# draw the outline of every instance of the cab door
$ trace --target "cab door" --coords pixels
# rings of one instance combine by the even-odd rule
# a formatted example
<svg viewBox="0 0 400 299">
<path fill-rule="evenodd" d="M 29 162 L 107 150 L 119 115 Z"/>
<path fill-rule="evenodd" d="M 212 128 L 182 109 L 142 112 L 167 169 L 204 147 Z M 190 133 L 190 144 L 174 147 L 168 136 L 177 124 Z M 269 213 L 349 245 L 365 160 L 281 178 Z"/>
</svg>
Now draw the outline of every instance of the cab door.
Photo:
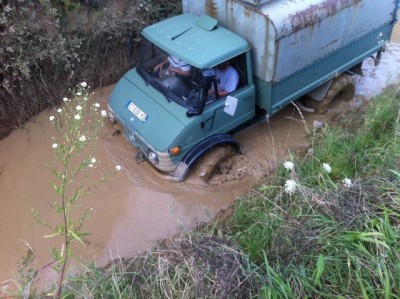
<svg viewBox="0 0 400 299">
<path fill-rule="evenodd" d="M 248 85 L 236 91 L 229 95 L 217 100 L 212 100 L 206 104 L 202 115 L 203 119 L 202 127 L 203 127 L 205 137 L 222 133 L 227 133 L 255 116 L 255 90 L 254 85 Z M 238 100 L 236 108 L 233 112 L 226 108 L 228 96 Z"/>
<path fill-rule="evenodd" d="M 239 73 L 239 81 L 237 89 L 228 95 L 217 99 L 213 94 L 208 97 L 202 114 L 203 120 L 202 126 L 206 137 L 216 134 L 227 133 L 254 117 L 255 113 L 255 88 L 253 83 L 250 52 L 246 52 L 230 60 L 230 65 Z M 236 102 L 236 107 L 231 106 Z"/>
</svg>

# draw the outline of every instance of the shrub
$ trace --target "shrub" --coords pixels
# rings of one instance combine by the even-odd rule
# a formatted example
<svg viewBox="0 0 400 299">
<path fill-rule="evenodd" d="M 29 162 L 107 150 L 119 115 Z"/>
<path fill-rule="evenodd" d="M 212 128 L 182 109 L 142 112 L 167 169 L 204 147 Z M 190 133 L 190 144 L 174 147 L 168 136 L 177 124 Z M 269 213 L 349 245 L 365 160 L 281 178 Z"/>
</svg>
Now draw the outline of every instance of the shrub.
<svg viewBox="0 0 400 299">
<path fill-rule="evenodd" d="M 167 1 L 141 0 L 132 2 L 124 0 L 114 1 L 84 1 L 36 0 L 20 0 L 18 1 L 3 1 L 0 5 L 0 33 L 2 40 L 0 47 L 0 114 L 0 139 L 8 135 L 12 130 L 21 126 L 35 115 L 49 106 L 56 105 L 68 89 L 83 81 L 88 82 L 94 87 L 112 84 L 135 63 L 134 57 L 130 57 L 127 45 L 128 37 L 135 37 L 136 47 L 140 40 L 139 31 L 145 26 L 169 15 L 177 13 L 180 1 Z M 125 13 L 118 13 L 118 7 Z M 112 7 L 119 4 L 117 8 Z"/>
</svg>

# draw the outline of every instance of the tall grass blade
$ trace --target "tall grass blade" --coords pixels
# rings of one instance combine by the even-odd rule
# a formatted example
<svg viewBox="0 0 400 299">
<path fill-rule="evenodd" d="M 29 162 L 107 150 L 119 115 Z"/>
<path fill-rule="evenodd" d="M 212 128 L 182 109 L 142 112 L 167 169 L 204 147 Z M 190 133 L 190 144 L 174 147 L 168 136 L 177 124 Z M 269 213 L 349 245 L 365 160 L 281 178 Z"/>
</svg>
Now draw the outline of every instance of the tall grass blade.
<svg viewBox="0 0 400 299">
<path fill-rule="evenodd" d="M 382 263 L 382 265 L 384 272 L 384 297 L 385 299 L 389 299 L 392 298 L 391 295 L 391 289 L 390 276 L 387 268 L 385 264 L 386 263 Z"/>
<path fill-rule="evenodd" d="M 317 268 L 314 272 L 313 275 L 314 285 L 320 285 L 320 280 L 321 276 L 324 271 L 325 265 L 324 257 L 321 253 L 321 255 L 319 255 L 317 262 Z"/>
<path fill-rule="evenodd" d="M 356 273 L 357 281 L 358 281 L 360 289 L 361 289 L 362 293 L 363 299 L 369 299 L 369 296 L 368 295 L 362 279 L 358 273 L 357 271 Z"/>
</svg>

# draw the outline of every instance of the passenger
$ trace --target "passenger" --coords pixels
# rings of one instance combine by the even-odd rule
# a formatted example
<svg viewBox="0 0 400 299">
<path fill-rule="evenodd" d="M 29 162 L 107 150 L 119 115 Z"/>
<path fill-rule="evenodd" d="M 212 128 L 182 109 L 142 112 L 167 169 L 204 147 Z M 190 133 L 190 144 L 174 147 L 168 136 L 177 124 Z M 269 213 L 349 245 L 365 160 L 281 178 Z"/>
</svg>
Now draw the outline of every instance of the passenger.
<svg viewBox="0 0 400 299">
<path fill-rule="evenodd" d="M 190 76 L 191 70 L 191 65 L 176 57 L 172 55 L 168 55 L 168 57 L 166 58 L 160 63 L 154 67 L 154 72 L 159 73 L 163 70 L 166 64 L 170 64 L 168 66 L 168 70 L 179 76 L 185 77 Z"/>
<path fill-rule="evenodd" d="M 218 90 L 218 95 L 221 96 L 225 96 L 230 93 L 231 93 L 236 90 L 239 82 L 239 75 L 235 68 L 230 65 L 230 61 L 228 60 L 216 66 L 216 75 Z M 214 94 L 215 92 L 214 88 L 210 88 L 209 94 Z"/>
</svg>

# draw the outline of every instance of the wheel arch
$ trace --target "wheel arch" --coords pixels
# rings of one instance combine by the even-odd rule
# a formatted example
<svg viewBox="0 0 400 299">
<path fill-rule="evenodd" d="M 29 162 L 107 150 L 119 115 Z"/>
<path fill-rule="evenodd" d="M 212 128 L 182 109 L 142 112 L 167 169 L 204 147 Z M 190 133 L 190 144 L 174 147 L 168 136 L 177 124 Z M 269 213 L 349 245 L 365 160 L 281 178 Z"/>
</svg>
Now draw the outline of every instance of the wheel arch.
<svg viewBox="0 0 400 299">
<path fill-rule="evenodd" d="M 181 181 L 185 179 L 191 168 L 197 160 L 199 158 L 208 151 L 213 148 L 220 145 L 228 145 L 233 146 L 236 150 L 240 150 L 240 146 L 239 142 L 234 139 L 231 135 L 227 134 L 218 134 L 209 137 L 205 139 L 200 142 L 189 151 L 178 165 L 178 166 L 172 175 L 176 180 Z"/>
</svg>

